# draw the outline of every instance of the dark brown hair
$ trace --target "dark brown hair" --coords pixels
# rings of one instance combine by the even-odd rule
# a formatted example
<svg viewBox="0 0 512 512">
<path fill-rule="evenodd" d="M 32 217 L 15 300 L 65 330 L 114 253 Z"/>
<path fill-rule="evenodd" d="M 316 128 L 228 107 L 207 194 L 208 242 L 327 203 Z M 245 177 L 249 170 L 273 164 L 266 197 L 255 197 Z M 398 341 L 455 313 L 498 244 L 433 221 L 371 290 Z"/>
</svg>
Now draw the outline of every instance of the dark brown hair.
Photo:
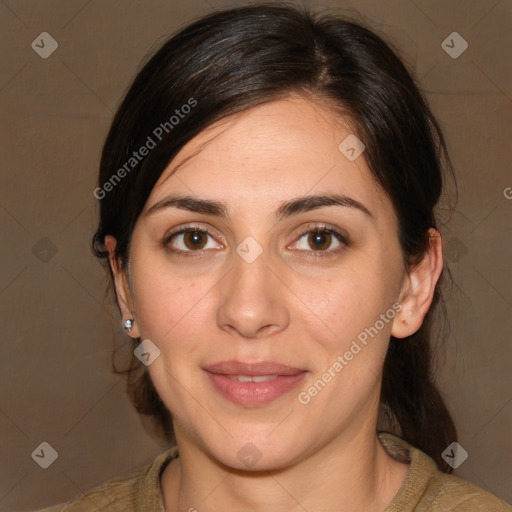
<svg viewBox="0 0 512 512">
<path fill-rule="evenodd" d="M 434 208 L 440 198 L 444 169 L 452 170 L 442 133 L 415 81 L 395 52 L 383 39 L 359 23 L 331 14 L 316 14 L 305 8 L 283 3 L 264 3 L 215 12 L 192 23 L 168 40 L 142 67 L 117 110 L 103 148 L 98 187 L 95 194 L 100 200 L 100 222 L 92 244 L 96 256 L 103 259 L 109 257 L 104 245 L 105 235 L 117 238 L 116 257 L 124 269 L 128 260 L 130 240 L 134 226 L 157 179 L 180 149 L 202 130 L 225 117 L 296 92 L 327 102 L 351 121 L 358 137 L 366 146 L 364 157 L 376 180 L 390 197 L 398 219 L 400 241 L 405 261 L 411 266 L 420 260 L 428 245 L 428 229 L 436 226 Z M 442 451 L 456 439 L 455 427 L 441 396 L 433 382 L 430 334 L 433 310 L 440 298 L 438 283 L 433 304 L 420 329 L 406 340 L 391 339 L 383 371 L 381 402 L 392 414 L 404 439 L 431 456 L 442 470 L 449 472 L 451 468 L 441 458 Z M 172 439 L 171 415 L 160 399 L 144 366 L 133 355 L 129 367 L 119 372 L 127 374 L 128 392 L 138 411 L 155 418 L 167 439 Z M 134 152 L 148 143 L 148 136 L 156 144 L 145 157 L 126 166 Z M 181 110 L 187 104 L 194 107 Z"/>
</svg>

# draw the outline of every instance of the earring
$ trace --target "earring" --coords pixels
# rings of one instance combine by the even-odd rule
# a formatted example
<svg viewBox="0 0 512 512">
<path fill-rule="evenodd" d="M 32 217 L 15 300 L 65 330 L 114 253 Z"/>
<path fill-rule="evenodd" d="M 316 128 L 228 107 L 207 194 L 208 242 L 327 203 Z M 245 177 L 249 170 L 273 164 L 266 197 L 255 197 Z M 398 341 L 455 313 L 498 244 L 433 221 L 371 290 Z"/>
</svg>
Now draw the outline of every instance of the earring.
<svg viewBox="0 0 512 512">
<path fill-rule="evenodd" d="M 405 326 L 408 326 L 408 324 L 407 320 L 404 319 L 402 322 Z"/>
<path fill-rule="evenodd" d="M 133 325 L 135 321 L 134 317 L 130 319 L 126 320 L 123 325 L 123 327 L 124 331 L 129 333 L 130 332 L 132 331 Z"/>
</svg>

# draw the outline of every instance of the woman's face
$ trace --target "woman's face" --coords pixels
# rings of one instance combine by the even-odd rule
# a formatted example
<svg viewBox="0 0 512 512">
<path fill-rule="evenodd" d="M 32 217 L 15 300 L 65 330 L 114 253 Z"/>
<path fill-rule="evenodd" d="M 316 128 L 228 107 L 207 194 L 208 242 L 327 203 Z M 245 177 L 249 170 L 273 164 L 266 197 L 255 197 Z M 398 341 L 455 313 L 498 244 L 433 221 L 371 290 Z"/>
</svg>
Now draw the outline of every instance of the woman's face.
<svg viewBox="0 0 512 512">
<path fill-rule="evenodd" d="M 381 369 L 406 275 L 399 244 L 397 220 L 388 196 L 374 181 L 362 155 L 353 161 L 351 139 L 339 146 L 353 132 L 321 104 L 297 95 L 237 114 L 205 130 L 182 149 L 157 182 L 136 225 L 130 249 L 128 307 L 136 319 L 137 335 L 158 347 L 160 354 L 148 367 L 156 389 L 173 416 L 178 441 L 190 443 L 230 467 L 265 469 L 285 467 L 315 453 L 357 438 L 363 431 L 374 430 L 378 411 Z"/>
</svg>

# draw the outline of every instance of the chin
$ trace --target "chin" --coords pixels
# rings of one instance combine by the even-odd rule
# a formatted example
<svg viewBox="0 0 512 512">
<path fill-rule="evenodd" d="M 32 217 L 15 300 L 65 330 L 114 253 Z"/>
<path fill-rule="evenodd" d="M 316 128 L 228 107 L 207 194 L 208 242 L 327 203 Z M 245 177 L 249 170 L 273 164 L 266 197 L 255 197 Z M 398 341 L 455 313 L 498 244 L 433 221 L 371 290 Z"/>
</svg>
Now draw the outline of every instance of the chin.
<svg viewBox="0 0 512 512">
<path fill-rule="evenodd" d="M 277 471 L 290 466 L 297 462 L 302 451 L 300 445 L 289 436 L 282 436 L 276 435 L 272 440 L 268 436 L 269 429 L 265 427 L 265 433 L 250 435 L 246 434 L 235 437 L 223 436 L 223 441 L 213 444 L 206 442 L 203 446 L 213 458 L 223 465 L 236 471 L 252 472 L 269 471 Z"/>
</svg>

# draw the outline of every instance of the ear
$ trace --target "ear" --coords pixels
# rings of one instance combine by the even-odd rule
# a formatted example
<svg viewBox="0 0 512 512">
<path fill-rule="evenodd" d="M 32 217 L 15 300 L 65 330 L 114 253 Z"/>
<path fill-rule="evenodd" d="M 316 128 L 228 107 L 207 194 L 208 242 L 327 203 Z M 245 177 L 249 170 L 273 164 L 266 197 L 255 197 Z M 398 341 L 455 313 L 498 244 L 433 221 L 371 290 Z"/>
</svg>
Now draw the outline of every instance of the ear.
<svg viewBox="0 0 512 512">
<path fill-rule="evenodd" d="M 396 338 L 404 338 L 413 334 L 420 328 L 433 300 L 435 289 L 443 268 L 442 239 L 440 233 L 432 227 L 429 231 L 429 246 L 422 260 L 410 269 L 404 278 L 399 301 L 402 307 L 397 313 L 393 321 L 391 335 Z"/>
<path fill-rule="evenodd" d="M 105 245 L 109 255 L 109 263 L 112 270 L 118 305 L 121 313 L 123 326 L 125 321 L 135 317 L 132 298 L 127 276 L 125 271 L 120 268 L 119 262 L 116 257 L 115 252 L 117 241 L 113 236 L 107 235 L 105 238 Z M 130 333 L 126 332 L 126 334 L 133 338 L 137 338 L 140 337 L 140 332 L 136 320 Z"/>
</svg>

